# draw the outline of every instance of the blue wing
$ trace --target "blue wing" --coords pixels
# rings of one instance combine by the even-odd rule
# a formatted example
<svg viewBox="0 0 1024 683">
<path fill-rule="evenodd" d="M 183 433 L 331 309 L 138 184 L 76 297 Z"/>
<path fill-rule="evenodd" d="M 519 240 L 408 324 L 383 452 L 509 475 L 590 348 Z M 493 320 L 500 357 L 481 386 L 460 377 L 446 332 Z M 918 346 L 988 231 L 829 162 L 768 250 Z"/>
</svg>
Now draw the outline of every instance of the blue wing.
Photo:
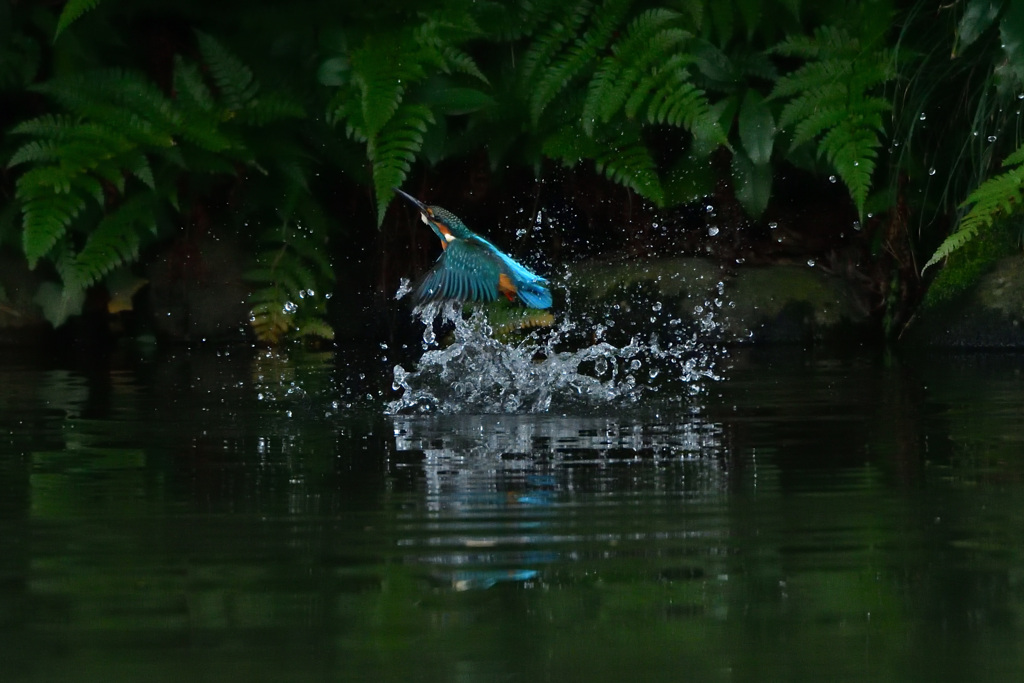
<svg viewBox="0 0 1024 683">
<path fill-rule="evenodd" d="M 552 304 L 551 294 L 545 286 L 547 281 L 516 262 L 500 251 L 485 239 L 474 236 L 467 239 L 456 239 L 444 250 L 433 267 L 424 276 L 416 287 L 414 296 L 419 301 L 441 299 L 453 299 L 465 301 L 495 301 L 499 296 L 499 278 L 504 274 L 516 289 L 516 293 L 525 305 L 532 308 L 549 308 Z"/>
<path fill-rule="evenodd" d="M 422 278 L 415 290 L 415 297 L 418 301 L 441 299 L 453 299 L 465 301 L 492 301 L 498 298 L 498 282 L 502 269 L 500 260 L 484 245 L 466 240 L 455 240 L 444 250 L 432 268 Z"/>
</svg>

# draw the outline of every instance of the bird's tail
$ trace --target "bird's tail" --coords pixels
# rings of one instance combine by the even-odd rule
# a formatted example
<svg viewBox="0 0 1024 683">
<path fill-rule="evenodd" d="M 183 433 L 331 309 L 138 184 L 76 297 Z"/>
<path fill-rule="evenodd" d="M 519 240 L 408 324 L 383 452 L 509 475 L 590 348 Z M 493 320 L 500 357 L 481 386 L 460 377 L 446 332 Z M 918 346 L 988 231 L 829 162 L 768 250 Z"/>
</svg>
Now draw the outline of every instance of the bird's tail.
<svg viewBox="0 0 1024 683">
<path fill-rule="evenodd" d="M 552 296 L 549 290 L 542 284 L 534 282 L 526 282 L 519 285 L 516 292 L 523 304 L 530 308 L 541 309 L 546 309 L 552 307 Z"/>
</svg>

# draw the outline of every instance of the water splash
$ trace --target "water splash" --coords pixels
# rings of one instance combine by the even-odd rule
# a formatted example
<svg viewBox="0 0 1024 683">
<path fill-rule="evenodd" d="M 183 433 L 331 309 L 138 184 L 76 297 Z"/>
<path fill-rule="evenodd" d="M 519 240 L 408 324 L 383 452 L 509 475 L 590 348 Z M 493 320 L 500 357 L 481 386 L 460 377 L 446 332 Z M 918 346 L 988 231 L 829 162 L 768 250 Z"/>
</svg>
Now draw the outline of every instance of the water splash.
<svg viewBox="0 0 1024 683">
<path fill-rule="evenodd" d="M 714 316 L 721 299 L 695 307 L 695 329 L 686 329 L 657 302 L 648 305 L 654 323 L 619 346 L 606 339 L 613 321 L 582 328 L 572 321 L 572 315 L 559 315 L 553 327 L 532 332 L 511 343 L 497 339 L 484 309 L 468 307 L 465 314 L 461 305 L 451 302 L 431 303 L 414 308 L 413 314 L 424 326 L 422 341 L 423 354 L 413 370 L 397 364 L 393 369 L 393 389 L 402 393 L 387 404 L 386 413 L 534 413 L 591 406 L 633 405 L 646 395 L 671 385 L 676 400 L 700 393 L 707 380 L 717 380 L 716 364 L 723 351 L 705 340 L 716 327 Z"/>
</svg>

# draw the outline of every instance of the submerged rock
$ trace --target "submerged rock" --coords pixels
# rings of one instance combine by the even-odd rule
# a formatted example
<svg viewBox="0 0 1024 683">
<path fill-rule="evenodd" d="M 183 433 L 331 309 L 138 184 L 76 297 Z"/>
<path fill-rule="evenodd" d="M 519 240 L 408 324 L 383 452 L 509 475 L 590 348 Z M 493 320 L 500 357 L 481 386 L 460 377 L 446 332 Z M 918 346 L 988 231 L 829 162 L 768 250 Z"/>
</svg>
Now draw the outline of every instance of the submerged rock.
<svg viewBox="0 0 1024 683">
<path fill-rule="evenodd" d="M 819 268 L 794 265 L 755 266 L 728 271 L 715 261 L 697 258 L 672 258 L 620 264 L 584 263 L 571 268 L 569 280 L 570 294 L 576 305 L 589 311 L 592 323 L 608 324 L 633 334 L 665 324 L 674 324 L 699 330 L 699 335 L 727 342 L 772 343 L 862 342 L 872 336 L 873 327 L 866 296 L 850 283 Z"/>
</svg>

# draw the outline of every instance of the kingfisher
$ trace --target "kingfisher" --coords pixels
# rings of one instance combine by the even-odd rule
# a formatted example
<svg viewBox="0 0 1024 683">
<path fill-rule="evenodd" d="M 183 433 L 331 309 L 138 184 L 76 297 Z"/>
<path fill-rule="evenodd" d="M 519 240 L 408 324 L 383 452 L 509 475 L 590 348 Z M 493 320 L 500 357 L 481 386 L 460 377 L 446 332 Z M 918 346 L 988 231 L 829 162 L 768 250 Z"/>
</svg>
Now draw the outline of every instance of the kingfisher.
<svg viewBox="0 0 1024 683">
<path fill-rule="evenodd" d="M 487 240 L 471 231 L 458 217 L 442 207 L 425 204 L 398 188 L 393 188 L 418 209 L 422 221 L 431 228 L 440 240 L 442 252 L 435 264 L 423 277 L 417 286 L 413 296 L 419 301 L 442 299 L 453 299 L 465 301 L 493 301 L 503 294 L 511 302 L 520 301 L 529 308 L 546 309 L 552 306 L 552 295 L 547 287 L 548 281 L 512 259 Z"/>
</svg>

